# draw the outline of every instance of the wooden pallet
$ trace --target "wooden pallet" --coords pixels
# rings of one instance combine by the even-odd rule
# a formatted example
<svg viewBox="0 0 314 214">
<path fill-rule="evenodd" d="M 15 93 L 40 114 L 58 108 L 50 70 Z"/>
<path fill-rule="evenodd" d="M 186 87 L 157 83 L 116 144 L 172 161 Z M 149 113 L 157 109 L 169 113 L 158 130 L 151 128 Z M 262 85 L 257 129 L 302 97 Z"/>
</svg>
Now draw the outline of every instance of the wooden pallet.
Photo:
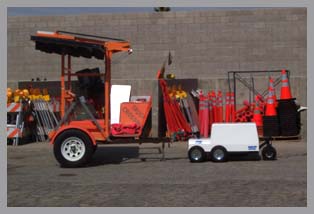
<svg viewBox="0 0 314 214">
<path fill-rule="evenodd" d="M 274 141 L 279 140 L 297 140 L 301 139 L 301 135 L 296 135 L 294 136 L 272 136 L 272 140 L 276 140 Z M 268 138 L 268 137 L 263 136 L 259 136 L 260 141 L 261 140 L 264 140 Z"/>
</svg>

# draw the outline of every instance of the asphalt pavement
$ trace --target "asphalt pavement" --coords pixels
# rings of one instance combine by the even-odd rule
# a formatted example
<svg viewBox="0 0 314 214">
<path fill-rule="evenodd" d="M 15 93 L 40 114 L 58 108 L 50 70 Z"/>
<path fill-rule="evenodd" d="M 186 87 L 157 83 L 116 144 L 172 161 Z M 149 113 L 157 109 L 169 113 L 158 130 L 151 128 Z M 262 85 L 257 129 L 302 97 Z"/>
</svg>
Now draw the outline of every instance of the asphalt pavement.
<svg viewBox="0 0 314 214">
<path fill-rule="evenodd" d="M 307 143 L 303 140 L 291 140 L 289 141 L 274 141 L 274 145 L 277 150 L 278 157 L 277 161 L 253 161 L 241 158 L 223 163 L 214 163 L 210 161 L 199 163 L 190 163 L 187 157 L 187 142 L 175 142 L 165 149 L 165 160 L 161 161 L 159 152 L 160 144 L 150 144 L 100 145 L 94 155 L 90 164 L 81 168 L 60 168 L 53 155 L 52 146 L 47 143 L 33 143 L 17 146 L 8 145 L 7 182 L 8 180 L 7 199 L 8 207 L 161 207 L 307 207 Z"/>
</svg>

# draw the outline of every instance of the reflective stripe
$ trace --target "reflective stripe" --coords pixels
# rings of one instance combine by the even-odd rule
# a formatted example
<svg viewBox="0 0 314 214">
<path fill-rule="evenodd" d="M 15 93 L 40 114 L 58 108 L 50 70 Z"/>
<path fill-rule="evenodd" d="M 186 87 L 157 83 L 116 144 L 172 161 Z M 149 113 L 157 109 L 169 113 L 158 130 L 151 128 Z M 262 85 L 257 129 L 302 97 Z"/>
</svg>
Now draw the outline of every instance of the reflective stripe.
<svg viewBox="0 0 314 214">
<path fill-rule="evenodd" d="M 282 80 L 287 80 L 288 79 L 286 74 L 283 74 L 282 77 L 281 81 Z"/>
<path fill-rule="evenodd" d="M 20 103 L 8 103 L 7 106 L 7 112 L 20 112 L 22 110 L 21 105 Z"/>
<path fill-rule="evenodd" d="M 267 102 L 267 104 L 274 104 L 274 100 L 272 99 L 268 99 Z"/>
<path fill-rule="evenodd" d="M 260 114 L 260 110 L 256 109 L 255 111 L 254 109 L 254 114 Z"/>
<path fill-rule="evenodd" d="M 285 87 L 289 87 L 289 86 L 288 82 L 282 82 L 282 86 Z"/>
<path fill-rule="evenodd" d="M 20 129 L 18 128 L 13 128 L 9 127 L 8 129 L 7 127 L 7 138 L 11 138 L 22 137 L 22 133 Z"/>
<path fill-rule="evenodd" d="M 208 103 L 206 104 L 198 105 L 201 107 L 208 107 L 209 106 Z"/>
</svg>

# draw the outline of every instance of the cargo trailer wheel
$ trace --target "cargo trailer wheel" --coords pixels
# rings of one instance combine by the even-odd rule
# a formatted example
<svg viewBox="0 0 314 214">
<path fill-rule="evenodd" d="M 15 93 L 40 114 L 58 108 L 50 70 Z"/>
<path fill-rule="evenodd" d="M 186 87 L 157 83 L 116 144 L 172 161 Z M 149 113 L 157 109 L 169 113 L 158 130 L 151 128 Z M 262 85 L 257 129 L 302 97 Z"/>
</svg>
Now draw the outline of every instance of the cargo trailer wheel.
<svg viewBox="0 0 314 214">
<path fill-rule="evenodd" d="M 200 147 L 197 146 L 193 147 L 189 150 L 188 155 L 188 156 L 190 160 L 190 162 L 201 162 L 205 160 L 205 153 L 203 149 Z"/>
<path fill-rule="evenodd" d="M 92 143 L 90 139 L 86 134 L 81 131 L 73 129 L 65 131 L 59 135 L 56 139 L 54 143 L 54 153 L 55 157 L 62 167 L 79 167 L 86 163 L 91 159 L 94 149 Z"/>
<path fill-rule="evenodd" d="M 267 145 L 267 146 L 263 148 L 262 153 L 263 160 L 276 160 L 277 153 L 275 148 L 273 146 L 269 145 Z"/>
<path fill-rule="evenodd" d="M 211 157 L 212 161 L 217 162 L 223 162 L 227 160 L 227 152 L 225 148 L 221 146 L 216 146 L 218 147 L 214 147 L 211 151 Z"/>
</svg>

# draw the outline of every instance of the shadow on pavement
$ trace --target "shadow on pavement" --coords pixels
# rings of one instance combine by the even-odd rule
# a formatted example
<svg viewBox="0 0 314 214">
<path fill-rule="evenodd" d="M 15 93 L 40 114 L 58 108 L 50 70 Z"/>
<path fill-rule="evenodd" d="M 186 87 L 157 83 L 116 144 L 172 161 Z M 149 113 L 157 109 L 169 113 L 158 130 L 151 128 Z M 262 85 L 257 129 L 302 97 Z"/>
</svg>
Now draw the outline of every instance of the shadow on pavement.
<svg viewBox="0 0 314 214">
<path fill-rule="evenodd" d="M 95 166 L 107 164 L 119 164 L 122 162 L 131 158 L 138 158 L 139 156 L 139 147 L 135 147 L 131 146 L 133 147 L 98 147 L 94 154 L 92 159 L 88 166 Z"/>
<path fill-rule="evenodd" d="M 110 147 L 106 146 L 107 147 L 98 147 L 94 154 L 92 159 L 86 167 L 98 166 L 108 164 L 120 164 L 126 161 L 133 164 L 135 163 L 139 163 L 147 161 L 151 162 L 152 161 L 174 160 L 183 159 L 187 159 L 187 157 L 166 157 L 166 154 L 163 160 L 161 151 L 158 147 L 142 148 L 133 146 L 119 147 L 114 146 Z"/>
<path fill-rule="evenodd" d="M 40 142 L 35 141 L 37 140 L 31 139 L 26 139 L 20 138 L 18 142 L 18 146 L 21 146 L 29 144 L 38 143 L 42 143 Z M 16 146 L 14 145 L 13 144 L 13 139 L 7 139 L 7 145 L 10 146 Z"/>
</svg>

